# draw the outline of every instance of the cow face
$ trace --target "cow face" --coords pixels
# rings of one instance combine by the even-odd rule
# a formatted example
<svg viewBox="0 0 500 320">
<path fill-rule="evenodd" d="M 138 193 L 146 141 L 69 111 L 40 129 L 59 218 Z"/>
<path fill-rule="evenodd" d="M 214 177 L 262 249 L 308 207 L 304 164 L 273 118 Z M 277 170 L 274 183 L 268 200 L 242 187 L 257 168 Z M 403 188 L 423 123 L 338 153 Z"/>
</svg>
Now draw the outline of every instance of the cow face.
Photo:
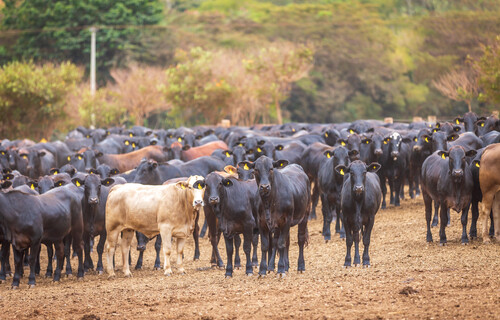
<svg viewBox="0 0 500 320">
<path fill-rule="evenodd" d="M 169 158 L 170 160 L 174 159 L 181 160 L 182 152 L 190 149 L 190 147 L 191 146 L 187 145 L 182 146 L 182 144 L 178 142 L 175 142 L 171 144 L 170 147 L 164 147 L 164 151 L 169 153 Z"/>
<path fill-rule="evenodd" d="M 273 158 L 275 148 L 273 143 L 272 142 L 261 140 L 262 143 L 257 146 L 256 148 L 255 157 L 253 158 L 257 159 L 262 156 L 266 156 L 270 158 Z"/>
<path fill-rule="evenodd" d="M 237 146 L 233 148 L 232 153 L 234 161 L 234 164 L 236 164 L 247 159 L 247 152 L 249 151 L 248 155 L 252 155 L 254 151 L 255 150 L 250 150 L 246 151 L 243 147 L 239 146 Z"/>
<path fill-rule="evenodd" d="M 156 185 L 161 184 L 161 179 L 160 174 L 158 170 L 156 170 L 158 166 L 157 162 L 153 160 L 147 160 L 143 159 L 136 169 L 136 175 L 134 179 L 134 183 L 147 184 L 152 185 Z"/>
<path fill-rule="evenodd" d="M 464 148 L 460 146 L 454 146 L 448 151 L 439 151 L 438 154 L 442 159 L 448 160 L 449 169 L 449 173 L 452 178 L 454 183 L 459 183 L 463 180 L 465 170 L 466 162 L 466 157 L 474 156 L 477 152 L 475 150 L 471 150 L 466 152 Z"/>
<path fill-rule="evenodd" d="M 196 176 L 198 175 L 189 177 L 184 186 L 185 188 L 189 188 L 193 193 L 193 206 L 195 209 L 199 209 L 204 206 L 204 202 L 203 200 L 205 189 L 205 185 L 204 178 L 201 176 Z"/>
<path fill-rule="evenodd" d="M 250 167 L 251 163 L 252 162 L 247 161 L 243 161 L 238 163 L 237 170 L 238 178 L 244 181 L 255 178 L 254 177 L 254 170 Z"/>
<path fill-rule="evenodd" d="M 325 140 L 325 143 L 331 146 L 334 146 L 337 142 L 340 136 L 340 133 L 336 130 L 331 128 L 329 129 L 328 129 L 323 132 L 323 136 Z"/>
<path fill-rule="evenodd" d="M 0 148 L 0 167 L 3 168 L 10 168 L 10 164 L 9 153 L 5 148 L 1 147 Z"/>
<path fill-rule="evenodd" d="M 371 172 L 375 173 L 381 168 L 380 164 L 374 162 L 367 166 L 365 163 L 359 160 L 355 160 L 357 161 L 352 162 L 348 168 L 342 165 L 338 165 L 335 169 L 338 174 L 344 175 L 349 173 L 350 184 L 353 197 L 358 199 L 362 197 L 365 191 L 366 175 L 367 172 Z"/>
<path fill-rule="evenodd" d="M 34 179 L 38 178 L 41 174 L 41 158 L 47 154 L 44 150 L 40 151 L 33 149 L 21 149 L 18 153 L 16 160 L 16 167 L 22 174 Z"/>
<path fill-rule="evenodd" d="M 54 180 L 49 176 L 45 176 L 41 178 L 40 178 L 37 185 L 38 191 L 40 194 L 44 194 L 45 193 L 53 188 L 54 188 Z"/>
<path fill-rule="evenodd" d="M 374 154 L 377 159 L 379 159 L 383 154 L 384 137 L 379 133 L 374 133 L 371 138 L 372 142 L 372 147 Z"/>
<path fill-rule="evenodd" d="M 389 154 L 391 158 L 396 162 L 400 154 L 400 149 L 403 138 L 402 137 L 398 132 L 394 132 L 387 138 L 389 138 L 388 143 L 389 141 Z"/>
<path fill-rule="evenodd" d="M 423 129 L 421 130 L 420 130 L 416 138 L 415 144 L 413 146 L 412 150 L 417 153 L 419 153 L 425 150 L 429 150 L 429 152 L 432 148 L 432 139 L 431 132 L 427 129 Z"/>
<path fill-rule="evenodd" d="M 87 172 L 91 169 L 93 168 L 95 169 L 97 165 L 96 155 L 94 151 L 92 150 L 85 150 L 84 152 L 80 153 L 76 153 L 68 157 L 69 164 L 73 165 L 79 172 Z"/>
<path fill-rule="evenodd" d="M 283 160 L 273 161 L 266 156 L 262 156 L 253 163 L 249 163 L 248 166 L 250 169 L 254 168 L 254 175 L 257 183 L 260 196 L 264 198 L 268 197 L 271 193 L 271 188 L 274 182 L 274 170 L 284 168 L 288 164 L 288 160 Z"/>
<path fill-rule="evenodd" d="M 205 193 L 204 198 L 208 201 L 208 205 L 213 206 L 211 207 L 215 208 L 219 205 L 220 201 L 220 195 L 219 197 L 218 187 L 222 180 L 222 176 L 214 172 L 213 172 L 209 174 L 208 174 L 204 182 L 205 182 Z"/>
</svg>

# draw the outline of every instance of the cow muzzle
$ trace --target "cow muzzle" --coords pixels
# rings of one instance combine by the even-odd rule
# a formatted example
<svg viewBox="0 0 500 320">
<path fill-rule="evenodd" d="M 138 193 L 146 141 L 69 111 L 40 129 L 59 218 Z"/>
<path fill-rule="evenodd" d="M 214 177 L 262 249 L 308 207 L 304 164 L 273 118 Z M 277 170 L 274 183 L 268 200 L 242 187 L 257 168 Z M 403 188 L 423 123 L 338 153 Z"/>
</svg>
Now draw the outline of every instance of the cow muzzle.
<svg viewBox="0 0 500 320">
<path fill-rule="evenodd" d="M 382 149 L 375 149 L 374 152 L 375 156 L 381 156 L 383 153 Z"/>
<path fill-rule="evenodd" d="M 209 200 L 209 204 L 211 205 L 215 205 L 219 203 L 219 197 L 210 197 Z"/>
<path fill-rule="evenodd" d="M 452 177 L 456 179 L 458 178 L 462 178 L 464 173 L 462 169 L 456 169 L 452 170 Z"/>
<path fill-rule="evenodd" d="M 391 151 L 391 156 L 395 162 L 397 160 L 399 156 L 399 152 L 397 151 L 393 151 L 392 153 Z"/>
<path fill-rule="evenodd" d="M 421 150 L 421 146 L 416 145 L 414 146 L 413 147 L 413 151 L 416 152 L 420 152 Z"/>
<path fill-rule="evenodd" d="M 91 197 L 90 199 L 89 197 L 88 203 L 91 204 L 97 204 L 99 203 L 99 199 L 96 197 Z"/>
<path fill-rule="evenodd" d="M 354 186 L 353 188 L 353 192 L 357 195 L 359 195 L 363 194 L 364 190 L 364 186 Z"/>
<path fill-rule="evenodd" d="M 266 195 L 270 193 L 271 189 L 270 185 L 268 184 L 264 184 L 259 186 L 259 193 L 262 195 Z"/>
<path fill-rule="evenodd" d="M 193 202 L 193 206 L 196 207 L 200 207 L 204 206 L 204 201 L 202 200 L 194 200 Z"/>
</svg>

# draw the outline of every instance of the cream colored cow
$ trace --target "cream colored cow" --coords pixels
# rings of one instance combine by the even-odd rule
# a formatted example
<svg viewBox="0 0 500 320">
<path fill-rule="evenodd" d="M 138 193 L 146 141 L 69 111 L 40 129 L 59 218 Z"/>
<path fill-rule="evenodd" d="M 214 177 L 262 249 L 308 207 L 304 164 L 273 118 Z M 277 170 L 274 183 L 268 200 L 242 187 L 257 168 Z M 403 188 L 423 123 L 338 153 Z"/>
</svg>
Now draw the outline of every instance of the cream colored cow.
<svg viewBox="0 0 500 320">
<path fill-rule="evenodd" d="M 164 259 L 164 265 L 165 275 L 171 275 L 170 257 L 172 244 L 171 237 L 177 238 L 177 266 L 180 273 L 185 273 L 182 263 L 183 248 L 187 237 L 193 233 L 195 217 L 195 211 L 203 206 L 204 178 L 200 176 L 190 176 L 187 181 L 181 181 L 173 184 L 157 186 L 131 183 L 114 186 L 110 191 L 106 205 L 106 224 L 107 238 L 106 242 L 107 258 L 107 271 L 110 278 L 115 276 L 113 264 L 113 258 L 119 235 L 123 231 L 121 244 L 123 263 L 123 271 L 126 277 L 131 275 L 128 259 L 130 246 L 135 230 L 151 238 L 161 233 Z"/>
</svg>

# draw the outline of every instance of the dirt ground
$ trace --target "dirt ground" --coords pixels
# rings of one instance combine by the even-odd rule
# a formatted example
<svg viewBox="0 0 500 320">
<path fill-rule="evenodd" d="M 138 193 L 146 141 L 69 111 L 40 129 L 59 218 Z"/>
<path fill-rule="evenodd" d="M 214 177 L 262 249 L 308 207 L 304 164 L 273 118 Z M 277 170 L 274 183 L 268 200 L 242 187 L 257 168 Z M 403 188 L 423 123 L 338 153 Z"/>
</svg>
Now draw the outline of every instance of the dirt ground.
<svg viewBox="0 0 500 320">
<path fill-rule="evenodd" d="M 10 290 L 10 280 L 0 286 L 0 319 L 144 319 L 260 319 L 264 318 L 341 319 L 500 319 L 500 243 L 485 245 L 477 240 L 466 246 L 460 244 L 461 227 L 459 214 L 452 212 L 451 226 L 447 228 L 448 244 L 443 247 L 425 242 L 425 223 L 423 203 L 420 197 L 416 200 L 404 200 L 399 208 L 392 207 L 377 214 L 371 242 L 371 268 L 342 268 L 345 254 L 345 242 L 335 236 L 331 242 L 325 244 L 320 233 L 322 225 L 321 217 L 309 224 L 310 242 L 305 250 L 306 272 L 300 275 L 296 272 L 298 249 L 296 239 L 296 227 L 293 228 L 290 261 L 291 271 L 285 279 L 277 279 L 274 273 L 264 278 L 246 277 L 243 270 L 236 270 L 232 279 L 224 279 L 224 271 L 209 268 L 210 246 L 208 240 L 201 239 L 201 260 L 192 262 L 194 246 L 192 238 L 187 243 L 185 265 L 187 275 L 174 274 L 170 277 L 163 276 L 163 271 L 153 271 L 154 252 L 153 243 L 149 243 L 143 270 L 133 272 L 133 278 L 125 278 L 120 270 L 114 280 L 107 280 L 107 275 L 87 274 L 82 282 L 72 278 L 65 278 L 58 284 L 38 276 L 36 289 L 27 289 L 27 278 L 23 278 L 19 290 Z M 439 239 L 438 229 L 432 228 L 435 241 Z M 121 253 L 117 253 L 117 267 L 121 267 Z M 219 246 L 224 259 L 225 248 L 222 240 Z M 42 266 L 46 266 L 46 256 L 42 256 Z M 137 257 L 134 245 L 133 260 Z M 72 266 L 76 271 L 76 258 Z"/>
</svg>

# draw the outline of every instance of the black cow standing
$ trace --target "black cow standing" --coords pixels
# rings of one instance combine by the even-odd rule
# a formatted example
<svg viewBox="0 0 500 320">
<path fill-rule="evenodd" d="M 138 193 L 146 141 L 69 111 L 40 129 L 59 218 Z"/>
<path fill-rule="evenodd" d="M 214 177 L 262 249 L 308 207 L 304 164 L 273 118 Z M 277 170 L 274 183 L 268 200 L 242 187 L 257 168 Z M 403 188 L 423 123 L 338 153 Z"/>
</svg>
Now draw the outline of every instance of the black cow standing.
<svg viewBox="0 0 500 320">
<path fill-rule="evenodd" d="M 259 195 L 262 203 L 259 212 L 259 226 L 261 237 L 262 260 L 260 266 L 259 275 L 264 276 L 268 270 L 268 264 L 273 270 L 275 257 L 272 253 L 269 263 L 266 258 L 269 248 L 270 234 L 274 234 L 273 241 L 273 247 L 279 252 L 279 259 L 277 272 L 279 277 L 284 277 L 289 268 L 288 256 L 290 227 L 298 225 L 298 243 L 299 247 L 298 268 L 299 273 L 305 271 L 305 262 L 303 249 L 308 237 L 307 227 L 308 217 L 311 208 L 310 181 L 301 166 L 294 164 L 288 166 L 288 160 L 272 161 L 269 157 L 264 156 L 248 166 L 253 169 L 258 188 Z"/>
<path fill-rule="evenodd" d="M 460 146 L 454 146 L 448 151 L 436 151 L 424 161 L 421 172 L 422 186 L 422 192 L 424 200 L 427 226 L 427 242 L 432 242 L 431 224 L 432 212 L 432 200 L 441 205 L 440 216 L 440 244 L 443 245 L 447 242 L 445 231 L 446 226 L 448 222 L 448 209 L 451 208 L 458 212 L 462 209 L 464 215 L 471 201 L 473 186 L 473 178 L 469 167 L 466 162 L 466 156 L 474 156 L 477 151 L 471 150 L 466 152 L 464 148 Z M 466 243 L 463 237 L 462 242 Z"/>
<path fill-rule="evenodd" d="M 364 251 L 363 252 L 363 266 L 370 266 L 369 249 L 371 233 L 374 223 L 375 216 L 380 206 L 382 197 L 379 178 L 376 173 L 380 168 L 380 164 L 376 163 L 372 163 L 368 166 L 362 161 L 356 160 L 351 163 L 349 167 L 342 165 L 336 166 L 336 171 L 341 174 L 344 173 L 346 177 L 342 191 L 341 207 L 343 214 L 344 224 L 346 235 L 346 245 L 347 249 L 344 266 L 351 267 L 351 249 L 354 240 L 355 247 L 354 264 L 356 266 L 360 264 L 359 246 L 359 236 L 361 231 L 363 238 Z"/>
</svg>

